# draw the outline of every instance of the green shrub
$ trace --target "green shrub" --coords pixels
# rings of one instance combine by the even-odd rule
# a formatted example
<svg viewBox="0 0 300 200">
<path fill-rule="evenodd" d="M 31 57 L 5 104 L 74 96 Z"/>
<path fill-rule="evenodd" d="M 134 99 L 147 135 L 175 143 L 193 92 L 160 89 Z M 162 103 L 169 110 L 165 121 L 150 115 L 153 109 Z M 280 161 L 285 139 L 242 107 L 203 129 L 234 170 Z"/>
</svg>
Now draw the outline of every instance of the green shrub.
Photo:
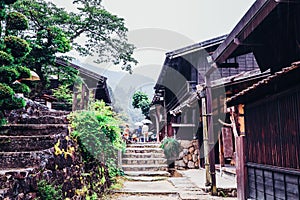
<svg viewBox="0 0 300 200">
<path fill-rule="evenodd" d="M 53 96 L 59 100 L 57 101 L 59 101 L 71 104 L 73 100 L 73 94 L 71 90 L 70 90 L 68 85 L 62 85 L 57 88 L 58 89 L 54 89 L 52 90 L 53 92 Z"/>
<path fill-rule="evenodd" d="M 9 83 L 11 83 L 18 79 L 20 76 L 20 74 L 15 68 L 6 66 L 4 67 L 0 67 L 0 82 Z"/>
<path fill-rule="evenodd" d="M 0 51 L 0 65 L 10 65 L 12 64 L 14 60 L 12 56 L 7 53 L 3 51 Z"/>
<path fill-rule="evenodd" d="M 44 180 L 40 180 L 42 181 L 38 182 L 38 193 L 41 200 L 61 200 L 63 199 L 62 195 L 62 191 L 61 187 L 56 187 Z"/>
<path fill-rule="evenodd" d="M 26 84 L 20 83 L 14 83 L 16 84 L 12 84 L 12 86 L 11 86 L 16 93 L 18 93 L 29 94 L 31 90 L 30 89 Z"/>
<path fill-rule="evenodd" d="M 6 25 L 8 30 L 26 30 L 28 27 L 28 21 L 26 17 L 22 14 L 18 12 L 10 12 L 6 17 Z"/>
<path fill-rule="evenodd" d="M 3 99 L 11 97 L 14 93 L 13 89 L 7 85 L 2 83 L 0 83 L 0 99 Z"/>
<path fill-rule="evenodd" d="M 18 98 L 14 96 L 12 96 L 12 97 L 4 99 L 0 99 L 0 110 L 8 110 L 19 109 L 25 107 L 26 103 L 26 101 L 22 98 Z"/>
<path fill-rule="evenodd" d="M 118 151 L 125 149 L 125 144 L 122 139 L 119 126 L 120 122 L 116 117 L 116 113 L 113 112 L 110 107 L 105 105 L 104 101 L 93 103 L 88 111 L 77 111 L 72 113 L 69 117 L 73 130 L 71 134 L 74 138 L 76 138 L 79 144 L 79 148 L 82 153 L 83 158 L 85 162 L 91 162 L 97 160 L 101 162 L 106 164 L 110 169 L 110 178 L 119 174 L 116 168 L 116 159 Z"/>
<path fill-rule="evenodd" d="M 4 0 L 5 4 L 10 5 L 8 4 L 13 4 L 18 0 Z"/>
<path fill-rule="evenodd" d="M 160 147 L 164 150 L 164 153 L 168 161 L 175 161 L 178 157 L 182 149 L 180 143 L 174 138 L 168 137 L 170 138 L 165 138 L 162 142 Z"/>
<path fill-rule="evenodd" d="M 6 46 L 6 47 L 10 49 L 12 55 L 15 57 L 19 58 L 24 56 L 28 54 L 30 51 L 31 50 L 28 43 L 25 40 L 15 36 L 8 36 L 4 38 L 4 42 Z"/>
<path fill-rule="evenodd" d="M 20 73 L 19 78 L 30 78 L 31 75 L 30 70 L 29 68 L 22 66 L 16 66 L 15 68 L 19 73 L 19 75 Z"/>
</svg>

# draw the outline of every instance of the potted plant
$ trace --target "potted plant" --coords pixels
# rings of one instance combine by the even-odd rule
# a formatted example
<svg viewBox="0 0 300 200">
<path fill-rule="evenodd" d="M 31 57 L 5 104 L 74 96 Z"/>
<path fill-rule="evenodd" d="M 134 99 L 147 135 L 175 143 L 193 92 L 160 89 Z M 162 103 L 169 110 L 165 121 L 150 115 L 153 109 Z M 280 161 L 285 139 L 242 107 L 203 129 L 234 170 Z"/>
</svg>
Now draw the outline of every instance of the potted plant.
<svg viewBox="0 0 300 200">
<path fill-rule="evenodd" d="M 164 153 L 167 160 L 169 171 L 171 171 L 171 172 L 175 170 L 175 162 L 177 159 L 182 149 L 180 143 L 174 138 L 168 137 L 163 140 L 160 147 L 164 150 Z"/>
</svg>

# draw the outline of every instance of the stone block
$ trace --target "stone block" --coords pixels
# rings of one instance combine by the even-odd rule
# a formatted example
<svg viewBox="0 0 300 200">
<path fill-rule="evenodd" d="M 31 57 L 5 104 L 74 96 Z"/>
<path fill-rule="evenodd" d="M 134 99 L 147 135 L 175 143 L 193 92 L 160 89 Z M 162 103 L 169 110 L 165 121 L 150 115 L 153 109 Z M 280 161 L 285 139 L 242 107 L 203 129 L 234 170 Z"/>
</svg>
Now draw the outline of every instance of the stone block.
<svg viewBox="0 0 300 200">
<path fill-rule="evenodd" d="M 193 154 L 195 150 L 195 148 L 194 147 L 190 147 L 188 150 L 190 154 Z"/>
<path fill-rule="evenodd" d="M 186 156 L 183 157 L 183 162 L 186 163 L 188 163 L 188 157 Z"/>
<path fill-rule="evenodd" d="M 198 160 L 198 156 L 194 154 L 192 156 L 192 161 L 195 162 Z"/>
<path fill-rule="evenodd" d="M 195 166 L 194 162 L 190 161 L 188 163 L 188 168 L 190 169 L 194 169 L 195 167 Z"/>
<path fill-rule="evenodd" d="M 181 140 L 179 141 L 182 147 L 182 148 L 187 149 L 192 146 L 192 142 L 188 140 Z"/>
<path fill-rule="evenodd" d="M 180 167 L 186 168 L 186 162 L 185 164 L 183 160 L 181 160 L 177 162 L 177 166 Z"/>
</svg>

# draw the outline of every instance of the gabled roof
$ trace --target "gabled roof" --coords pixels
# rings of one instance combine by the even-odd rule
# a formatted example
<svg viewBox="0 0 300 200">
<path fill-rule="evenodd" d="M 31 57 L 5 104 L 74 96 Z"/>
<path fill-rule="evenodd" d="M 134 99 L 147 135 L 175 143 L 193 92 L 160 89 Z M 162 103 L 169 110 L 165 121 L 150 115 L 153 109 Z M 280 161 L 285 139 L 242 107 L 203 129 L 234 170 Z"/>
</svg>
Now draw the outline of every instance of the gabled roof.
<svg viewBox="0 0 300 200">
<path fill-rule="evenodd" d="M 172 51 L 166 53 L 166 58 L 164 62 L 163 66 L 154 89 L 158 89 L 158 88 L 162 87 L 160 84 L 166 74 L 167 68 L 169 67 L 168 65 L 174 57 L 184 56 L 189 54 L 194 53 L 198 51 L 205 50 L 209 53 L 213 52 L 225 39 L 227 36 L 228 35 L 225 35 L 204 41 L 197 43 L 193 44 L 189 46 Z"/>
<path fill-rule="evenodd" d="M 107 78 L 101 75 L 91 71 L 78 65 L 72 63 L 64 60 L 60 58 L 57 58 L 56 61 L 57 64 L 64 66 L 70 66 L 76 69 L 82 74 L 86 76 L 94 79 L 98 81 L 102 81 L 102 82 L 107 80 Z"/>
<path fill-rule="evenodd" d="M 220 64 L 229 58 L 246 53 L 253 52 L 262 71 L 269 69 L 274 72 L 280 70 L 282 66 L 286 66 L 300 59 L 300 49 L 299 45 L 300 39 L 300 0 L 257 0 L 238 23 L 225 40 L 212 55 L 214 61 L 218 64 Z"/>
<path fill-rule="evenodd" d="M 167 57 L 180 56 L 184 55 L 198 51 L 202 49 L 204 49 L 218 45 L 222 43 L 226 39 L 228 35 L 224 35 L 211 39 L 207 40 L 197 43 L 191 45 L 175 50 L 166 53 L 166 55 Z"/>
<path fill-rule="evenodd" d="M 294 63 L 289 67 L 283 68 L 282 70 L 275 73 L 245 89 L 228 99 L 227 100 L 227 104 L 230 105 L 235 105 L 239 103 L 243 103 L 251 101 L 249 97 L 258 96 L 263 96 L 270 95 L 274 92 L 268 88 L 267 87 L 277 82 L 276 91 L 280 91 L 284 89 L 289 89 L 285 87 L 286 85 L 290 86 L 295 84 L 300 84 L 300 79 L 298 78 L 300 74 L 300 61 Z M 285 85 L 282 84 L 284 83 Z"/>
</svg>

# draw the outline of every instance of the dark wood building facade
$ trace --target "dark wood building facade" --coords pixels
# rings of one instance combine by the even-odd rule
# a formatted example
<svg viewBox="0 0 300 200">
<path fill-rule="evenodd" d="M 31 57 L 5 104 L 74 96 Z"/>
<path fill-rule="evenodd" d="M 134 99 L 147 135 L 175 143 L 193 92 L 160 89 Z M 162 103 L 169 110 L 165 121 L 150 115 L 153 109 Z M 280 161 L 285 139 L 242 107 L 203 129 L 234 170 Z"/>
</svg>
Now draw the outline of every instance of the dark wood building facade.
<svg viewBox="0 0 300 200">
<path fill-rule="evenodd" d="M 300 49 L 299 45 L 300 37 L 300 1 L 285 1 L 257 0 L 212 56 L 217 64 L 223 63 L 225 59 L 246 53 L 252 52 L 256 59 L 261 71 L 265 71 L 269 69 L 271 73 L 268 77 L 258 82 L 239 92 L 227 100 L 227 105 L 240 109 L 238 115 L 242 116 L 242 120 L 236 119 L 244 126 L 244 131 L 239 136 L 237 141 L 238 151 L 237 160 L 238 199 L 299 199 L 300 184 L 299 180 L 300 170 L 299 159 L 300 141 L 300 114 L 299 95 L 300 87 L 299 71 Z"/>
</svg>

